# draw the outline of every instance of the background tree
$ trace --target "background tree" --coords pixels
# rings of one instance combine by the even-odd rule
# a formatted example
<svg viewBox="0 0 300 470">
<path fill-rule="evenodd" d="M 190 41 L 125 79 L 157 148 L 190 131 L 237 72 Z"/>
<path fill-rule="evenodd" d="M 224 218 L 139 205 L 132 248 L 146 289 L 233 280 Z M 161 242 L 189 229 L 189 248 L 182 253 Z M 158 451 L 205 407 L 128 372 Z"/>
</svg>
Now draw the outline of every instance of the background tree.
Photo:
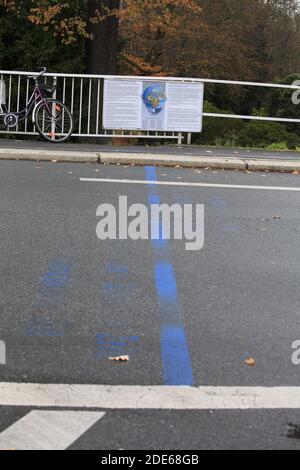
<svg viewBox="0 0 300 470">
<path fill-rule="evenodd" d="M 31 25 L 35 31 L 44 33 L 44 37 L 51 37 L 55 39 L 58 55 L 66 50 L 66 46 L 71 49 L 86 42 L 85 69 L 87 73 L 116 73 L 118 35 L 118 14 L 121 0 L 77 0 L 70 2 L 47 0 L 27 0 L 23 1 L 5 0 L 0 0 L 0 6 L 2 3 L 2 9 L 8 15 L 18 20 L 29 33 Z"/>
</svg>

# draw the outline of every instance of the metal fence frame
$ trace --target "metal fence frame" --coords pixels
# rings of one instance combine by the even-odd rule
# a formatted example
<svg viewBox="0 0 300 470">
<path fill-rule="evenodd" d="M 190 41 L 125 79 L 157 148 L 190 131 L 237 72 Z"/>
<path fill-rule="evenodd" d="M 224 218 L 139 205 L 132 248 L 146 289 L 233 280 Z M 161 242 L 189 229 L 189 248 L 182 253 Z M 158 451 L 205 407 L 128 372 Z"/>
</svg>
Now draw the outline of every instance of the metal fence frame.
<svg viewBox="0 0 300 470">
<path fill-rule="evenodd" d="M 175 81 L 181 83 L 197 83 L 227 85 L 233 85 L 245 87 L 258 87 L 295 90 L 300 90 L 300 86 L 269 83 L 191 78 L 169 77 L 156 77 L 101 75 L 77 74 L 46 73 L 44 78 L 59 86 L 60 92 L 57 97 L 69 105 L 72 113 L 77 109 L 77 127 L 72 137 L 97 138 L 114 138 L 156 139 L 177 140 L 177 144 L 182 144 L 184 136 L 182 132 L 138 131 L 132 131 L 102 130 L 100 121 L 103 101 L 103 83 L 105 78 L 109 79 L 163 81 Z M 28 99 L 30 83 L 27 75 L 39 75 L 34 72 L 0 70 L 0 80 L 5 80 L 8 98 L 6 105 L 9 111 L 20 111 L 20 104 L 21 92 L 23 89 L 23 98 Z M 213 118 L 234 119 L 296 123 L 300 123 L 300 119 L 229 114 L 204 112 L 202 116 Z M 23 135 L 38 135 L 33 125 L 26 119 L 23 126 L 18 126 L 13 130 L 0 130 L 0 133 Z M 14 80 L 17 93 L 15 98 L 12 97 Z M 190 132 L 187 136 L 187 143 L 191 144 L 191 136 Z M 67 98 L 67 84 L 70 85 L 70 92 Z M 92 102 L 92 98 L 96 98 L 96 103 Z M 93 105 L 95 113 L 91 113 Z M 77 94 L 75 89 L 77 83 Z"/>
</svg>

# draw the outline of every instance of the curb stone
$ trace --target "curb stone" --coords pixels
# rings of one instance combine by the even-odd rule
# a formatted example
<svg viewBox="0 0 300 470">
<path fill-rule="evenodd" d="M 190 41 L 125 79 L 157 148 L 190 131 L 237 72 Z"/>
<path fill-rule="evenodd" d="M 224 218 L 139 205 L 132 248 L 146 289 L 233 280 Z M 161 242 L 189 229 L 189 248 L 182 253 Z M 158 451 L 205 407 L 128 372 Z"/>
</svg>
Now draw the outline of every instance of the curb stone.
<svg viewBox="0 0 300 470">
<path fill-rule="evenodd" d="M 221 157 L 204 156 L 174 155 L 142 153 L 93 152 L 79 151 L 73 151 L 29 149 L 20 149 L 0 148 L 0 160 L 18 160 L 41 161 L 69 163 L 92 163 L 134 165 L 150 165 L 171 167 L 194 168 L 204 168 L 218 170 L 223 169 L 245 171 L 268 171 L 293 173 L 300 172 L 300 160 L 289 160 L 253 158 Z"/>
</svg>

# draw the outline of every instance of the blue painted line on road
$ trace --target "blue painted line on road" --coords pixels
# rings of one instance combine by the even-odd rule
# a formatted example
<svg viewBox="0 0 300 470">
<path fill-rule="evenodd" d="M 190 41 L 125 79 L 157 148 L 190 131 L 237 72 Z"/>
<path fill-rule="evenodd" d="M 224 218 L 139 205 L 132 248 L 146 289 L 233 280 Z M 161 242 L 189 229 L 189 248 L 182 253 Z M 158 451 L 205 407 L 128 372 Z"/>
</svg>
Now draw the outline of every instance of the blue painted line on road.
<svg viewBox="0 0 300 470">
<path fill-rule="evenodd" d="M 164 301 L 171 302 L 177 302 L 177 289 L 175 275 L 171 263 L 167 262 L 156 262 L 154 270 L 155 276 L 156 290 L 158 295 L 160 299 L 164 299 Z"/>
<path fill-rule="evenodd" d="M 145 176 L 147 181 L 153 181 L 153 184 L 151 184 L 150 183 L 149 188 L 156 188 L 157 184 L 156 186 L 157 177 L 156 172 L 156 168 L 151 166 L 146 166 L 144 170 L 145 172 Z"/>
<path fill-rule="evenodd" d="M 156 204 L 160 204 L 160 197 L 158 195 L 154 194 L 149 194 L 148 199 L 149 204 L 152 205 Z"/>
<path fill-rule="evenodd" d="M 167 246 L 167 241 L 164 236 L 163 229 L 163 227 L 161 223 L 156 223 L 151 227 L 152 239 L 152 243 L 155 248 L 163 248 Z M 151 193 L 150 193 L 148 197 L 148 202 L 150 206 L 153 205 L 159 205 L 160 203 L 160 198 L 157 194 Z"/>
<path fill-rule="evenodd" d="M 157 298 L 160 309 L 161 316 L 160 337 L 163 379 L 165 385 L 193 385 L 193 375 L 192 368 L 184 326 L 182 322 L 182 313 L 178 295 L 176 279 L 175 273 L 172 264 L 168 259 L 166 251 L 167 240 L 163 240 L 163 228 L 159 223 L 155 230 L 159 235 L 158 240 L 152 240 L 152 244 L 155 249 L 153 254 L 156 258 L 153 268 Z M 156 188 L 156 171 L 154 167 L 145 167 L 145 176 L 148 181 L 153 181 L 152 189 Z M 160 198 L 153 190 L 148 197 L 149 204 L 160 204 Z"/>
<path fill-rule="evenodd" d="M 180 325 L 161 325 L 160 338 L 163 364 L 164 378 L 165 385 L 193 385 L 193 376 L 190 358 L 185 333 L 184 327 Z"/>
</svg>

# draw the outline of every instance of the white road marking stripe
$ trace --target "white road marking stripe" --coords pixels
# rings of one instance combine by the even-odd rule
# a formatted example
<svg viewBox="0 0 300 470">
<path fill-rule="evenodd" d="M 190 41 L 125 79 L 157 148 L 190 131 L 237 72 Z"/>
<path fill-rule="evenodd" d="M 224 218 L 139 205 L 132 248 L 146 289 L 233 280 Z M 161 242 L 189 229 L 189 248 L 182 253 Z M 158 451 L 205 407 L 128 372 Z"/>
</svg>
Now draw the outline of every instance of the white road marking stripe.
<svg viewBox="0 0 300 470">
<path fill-rule="evenodd" d="M 194 187 L 214 188 L 233 189 L 256 190 L 281 191 L 285 191 L 300 192 L 300 187 L 287 187 L 265 186 L 243 185 L 220 184 L 212 183 L 202 183 L 182 182 L 160 181 L 156 181 L 155 184 L 162 186 L 171 186 Z M 91 178 L 78 178 L 83 182 L 106 183 L 134 184 L 148 185 L 152 185 L 154 181 L 136 180 L 121 179 Z"/>
<path fill-rule="evenodd" d="M 67 448 L 100 419 L 106 414 L 100 412 L 62 411 L 45 411 L 36 410 L 29 413 L 0 434 L 0 449 L 31 450 L 63 450 Z"/>
<path fill-rule="evenodd" d="M 300 387 L 198 387 L 200 388 L 173 386 L 116 386 L 94 385 L 36 384 L 0 383 L 0 405 L 19 406 L 91 408 L 106 409 L 165 409 L 188 410 L 233 409 L 300 409 Z"/>
</svg>

